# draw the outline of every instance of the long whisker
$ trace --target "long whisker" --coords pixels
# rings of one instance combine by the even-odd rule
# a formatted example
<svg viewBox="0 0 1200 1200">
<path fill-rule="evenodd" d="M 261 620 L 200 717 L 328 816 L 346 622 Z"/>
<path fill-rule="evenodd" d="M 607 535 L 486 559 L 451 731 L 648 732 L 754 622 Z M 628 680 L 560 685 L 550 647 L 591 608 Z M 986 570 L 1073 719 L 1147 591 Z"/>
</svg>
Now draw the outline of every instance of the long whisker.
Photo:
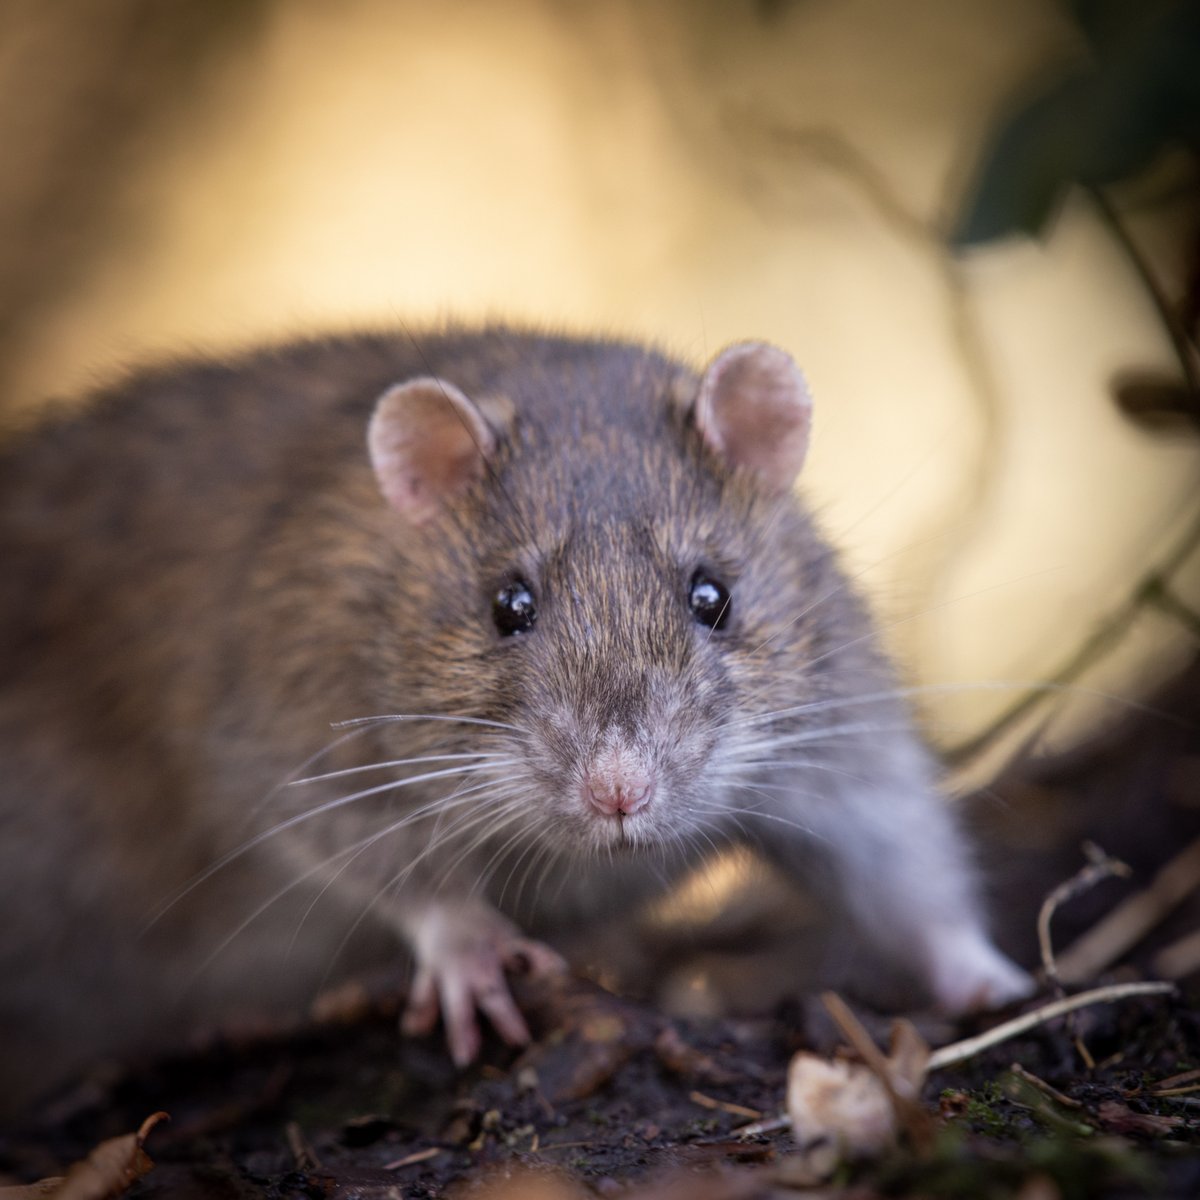
<svg viewBox="0 0 1200 1200">
<path fill-rule="evenodd" d="M 516 725 L 487 719 L 443 714 L 382 714 L 348 719 L 334 723 L 333 728 L 357 727 L 358 726 L 421 721 L 431 721 L 474 725 L 507 730 L 527 735 L 526 730 Z"/>
<path fill-rule="evenodd" d="M 273 906 L 306 881 L 327 868 L 341 857 L 358 853 L 364 845 L 372 841 L 377 835 L 373 834 L 359 842 L 340 849 L 331 855 L 319 861 L 278 889 L 243 919 L 211 952 L 193 972 L 192 981 L 196 981 L 203 973 L 238 937 Z"/>
<path fill-rule="evenodd" d="M 351 938 L 379 901 L 387 892 L 399 889 L 418 864 L 434 847 L 428 847 L 424 851 L 394 875 L 377 890 L 360 912 L 331 955 L 324 978 L 327 981 L 338 959 L 344 951 Z"/>
<path fill-rule="evenodd" d="M 540 871 L 531 902 L 532 909 L 536 912 L 549 870 L 561 856 L 560 852 L 547 840 L 536 852 L 523 873 L 514 904 L 519 906 L 530 875 L 535 869 Z M 540 866 L 544 859 L 545 867 Z"/>
<path fill-rule="evenodd" d="M 828 764 L 816 762 L 810 759 L 763 759 L 765 760 L 738 761 L 723 767 L 721 773 L 722 777 L 735 784 L 740 783 L 739 774 L 745 771 L 784 768 L 790 769 L 819 770 L 845 777 L 864 785 L 869 782 L 866 778 L 853 772 Z"/>
<path fill-rule="evenodd" d="M 290 780 L 286 786 L 294 787 L 376 770 L 387 769 L 434 762 L 477 760 L 498 760 L 512 757 L 504 752 L 475 752 L 452 754 L 434 754 L 403 759 L 386 760 L 297 779 Z"/>
<path fill-rule="evenodd" d="M 291 784 L 296 776 L 301 774 L 322 758 L 343 745 L 359 738 L 369 732 L 369 728 L 361 727 L 341 734 L 322 747 L 290 771 L 251 806 L 247 813 L 247 823 L 264 808 L 282 791 Z"/>
<path fill-rule="evenodd" d="M 143 931 L 150 929 L 172 908 L 198 887 L 233 862 L 263 843 L 287 830 L 316 817 L 370 796 L 438 778 L 494 768 L 495 763 L 483 763 L 431 772 L 379 785 L 328 801 L 294 815 L 249 839 L 220 857 L 197 875 L 153 913 Z"/>
<path fill-rule="evenodd" d="M 435 809 L 440 815 L 446 810 L 463 806 L 467 799 L 493 786 L 495 781 L 486 781 L 469 788 L 461 788 L 414 812 L 410 813 L 357 843 L 355 851 L 327 881 L 302 915 L 289 945 L 289 954 L 294 945 L 305 922 L 320 900 L 341 875 L 347 870 L 354 860 L 380 840 L 405 828 Z"/>
<path fill-rule="evenodd" d="M 803 833 L 806 837 L 826 842 L 831 840 L 828 836 L 813 828 L 798 821 L 781 816 L 776 813 L 764 811 L 760 808 L 754 807 L 747 811 L 753 814 L 753 820 L 769 820 L 797 830 Z M 754 785 L 741 785 L 739 791 L 762 794 L 759 788 Z M 707 809 L 699 807 L 695 811 L 717 815 L 722 815 L 719 810 Z M 763 795 L 763 799 L 772 804 L 777 803 L 772 797 Z"/>
<path fill-rule="evenodd" d="M 482 828 L 472 842 L 460 850 L 456 858 L 449 864 L 438 889 L 455 876 L 462 863 L 469 859 L 480 847 L 495 837 L 497 833 L 521 817 L 526 810 L 522 795 L 518 794 L 510 797 L 498 805 L 481 812 L 476 819 L 463 822 L 452 832 L 457 835 L 465 835 Z M 479 878 L 472 887 L 473 894 Z"/>
<path fill-rule="evenodd" d="M 726 722 L 720 728 L 730 729 L 771 723 L 784 717 L 817 713 L 897 699 L 903 699 L 928 695 L 969 693 L 979 691 L 1041 690 L 1050 693 L 1060 693 L 1110 701 L 1152 715 L 1168 717 L 1172 715 L 1117 695 L 1079 686 L 1032 680 L 1008 680 L 1004 681 L 980 681 L 968 683 L 914 685 L 811 701 Z"/>
</svg>

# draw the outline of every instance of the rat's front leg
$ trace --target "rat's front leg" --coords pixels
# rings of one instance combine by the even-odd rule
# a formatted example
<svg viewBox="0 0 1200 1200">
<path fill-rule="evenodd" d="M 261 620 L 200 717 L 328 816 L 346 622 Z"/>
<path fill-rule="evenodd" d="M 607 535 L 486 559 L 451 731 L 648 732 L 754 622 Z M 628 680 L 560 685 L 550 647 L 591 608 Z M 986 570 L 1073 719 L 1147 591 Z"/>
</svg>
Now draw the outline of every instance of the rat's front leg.
<svg viewBox="0 0 1200 1200">
<path fill-rule="evenodd" d="M 514 1001 L 505 974 L 508 970 L 524 970 L 536 976 L 559 972 L 567 966 L 561 957 L 546 945 L 524 936 L 521 931 L 482 900 L 450 897 L 409 904 L 401 920 L 416 959 L 416 973 L 401 1028 L 408 1035 L 423 1035 L 432 1032 L 440 1012 L 451 1057 L 461 1067 L 476 1058 L 481 1039 L 477 1012 L 482 1012 L 507 1044 L 522 1045 L 531 1040 L 527 1025 Z"/>
<path fill-rule="evenodd" d="M 976 874 L 964 840 L 948 808 L 929 781 L 919 755 L 902 750 L 895 762 L 906 767 L 875 781 L 858 780 L 830 793 L 827 785 L 821 794 L 800 782 L 793 791 L 772 791 L 769 810 L 760 803 L 759 843 L 765 853 L 802 883 L 813 883 L 813 863 L 821 864 L 816 875 L 837 893 L 835 899 L 879 952 L 915 977 L 938 1008 L 949 1014 L 999 1007 L 1031 993 L 1032 979 L 994 947 L 985 927 Z M 746 814 L 746 825 L 755 826 L 755 813 Z"/>
</svg>

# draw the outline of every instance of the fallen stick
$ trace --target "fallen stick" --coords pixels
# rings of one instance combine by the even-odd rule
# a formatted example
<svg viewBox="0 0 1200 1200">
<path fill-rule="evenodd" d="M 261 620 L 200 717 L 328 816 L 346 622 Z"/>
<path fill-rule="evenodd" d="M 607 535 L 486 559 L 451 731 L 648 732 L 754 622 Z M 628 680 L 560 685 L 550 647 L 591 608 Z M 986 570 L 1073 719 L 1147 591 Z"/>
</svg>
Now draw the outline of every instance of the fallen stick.
<svg viewBox="0 0 1200 1200">
<path fill-rule="evenodd" d="M 928 1064 L 928 1070 L 933 1071 L 958 1063 L 1030 1029 L 1073 1011 L 1094 1004 L 1112 1002 L 1137 995 L 1159 995 L 1174 994 L 1177 990 L 1174 984 L 1161 982 L 1136 982 L 1097 988 L 1052 1002 L 1038 1009 L 1007 1021 L 982 1034 L 950 1044 L 932 1052 Z"/>
<path fill-rule="evenodd" d="M 1043 971 L 1046 979 L 1060 997 L 1063 992 L 1050 934 L 1050 922 L 1057 909 L 1103 880 L 1114 876 L 1128 878 L 1132 873 L 1131 868 L 1123 862 L 1105 854 L 1090 841 L 1084 848 L 1089 861 L 1077 874 L 1051 891 L 1042 904 L 1037 919 L 1037 931 Z"/>
<path fill-rule="evenodd" d="M 1057 956 L 1058 977 L 1066 983 L 1079 983 L 1093 978 L 1136 944 L 1200 884 L 1200 839 L 1196 839 L 1159 871 L 1146 889 L 1130 897 L 1116 907 L 1064 952 Z"/>
</svg>

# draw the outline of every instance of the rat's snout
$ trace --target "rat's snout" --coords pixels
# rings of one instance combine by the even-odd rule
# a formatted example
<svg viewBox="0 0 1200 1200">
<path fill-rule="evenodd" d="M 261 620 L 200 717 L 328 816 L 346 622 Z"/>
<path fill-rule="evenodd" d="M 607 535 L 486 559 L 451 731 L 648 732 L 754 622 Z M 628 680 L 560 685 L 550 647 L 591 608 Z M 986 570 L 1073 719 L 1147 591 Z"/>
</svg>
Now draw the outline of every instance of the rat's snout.
<svg viewBox="0 0 1200 1200">
<path fill-rule="evenodd" d="M 654 792 L 654 779 L 651 766 L 636 748 L 609 740 L 597 753 L 583 772 L 581 790 L 583 799 L 588 809 L 606 817 L 629 816 L 642 810 L 650 803 Z"/>
</svg>

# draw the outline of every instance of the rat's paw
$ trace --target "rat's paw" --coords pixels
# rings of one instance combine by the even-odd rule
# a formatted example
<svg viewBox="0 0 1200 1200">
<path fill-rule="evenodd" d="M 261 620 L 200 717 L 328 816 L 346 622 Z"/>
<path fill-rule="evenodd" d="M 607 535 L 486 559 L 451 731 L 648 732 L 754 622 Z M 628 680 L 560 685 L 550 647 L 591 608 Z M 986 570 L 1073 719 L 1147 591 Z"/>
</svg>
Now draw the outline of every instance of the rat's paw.
<svg viewBox="0 0 1200 1200">
<path fill-rule="evenodd" d="M 1034 991 L 1034 981 L 1028 974 L 1004 956 L 980 932 L 969 930 L 945 935 L 938 941 L 931 968 L 930 985 L 935 1004 L 941 1011 L 953 1016 L 1001 1007 L 1029 996 Z"/>
<path fill-rule="evenodd" d="M 403 1032 L 410 1035 L 430 1034 L 441 1014 L 450 1053 L 457 1066 L 464 1066 L 477 1056 L 482 1039 L 476 1013 L 482 1012 L 502 1038 L 511 1045 L 525 1045 L 530 1039 L 528 1028 L 512 997 L 505 975 L 506 969 L 539 976 L 566 970 L 565 961 L 548 946 L 522 936 L 518 930 L 496 913 L 481 906 L 434 907 L 425 916 L 415 938 L 418 968 L 402 1023 Z"/>
</svg>

